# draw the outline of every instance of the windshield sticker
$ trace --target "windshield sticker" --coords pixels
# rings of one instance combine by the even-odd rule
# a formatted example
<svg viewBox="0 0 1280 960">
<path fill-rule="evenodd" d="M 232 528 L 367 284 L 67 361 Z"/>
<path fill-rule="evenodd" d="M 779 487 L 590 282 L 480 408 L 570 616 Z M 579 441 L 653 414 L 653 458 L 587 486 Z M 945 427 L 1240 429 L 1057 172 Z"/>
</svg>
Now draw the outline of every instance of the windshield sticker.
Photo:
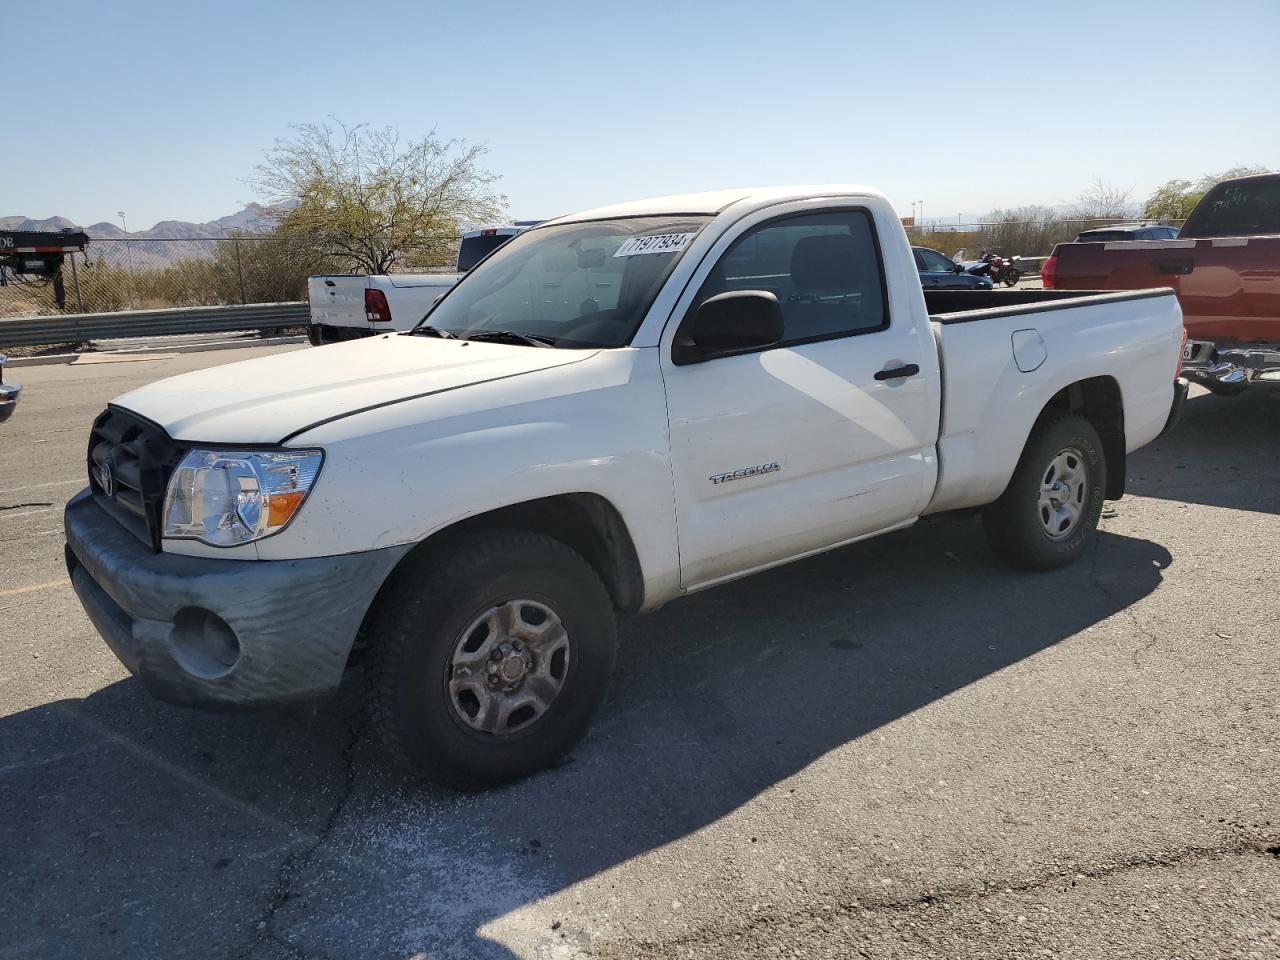
<svg viewBox="0 0 1280 960">
<path fill-rule="evenodd" d="M 696 233 L 673 233 L 669 234 L 634 237 L 624 242 L 612 256 L 616 257 L 625 257 L 648 254 L 673 253 L 682 251 L 694 237 Z"/>
</svg>

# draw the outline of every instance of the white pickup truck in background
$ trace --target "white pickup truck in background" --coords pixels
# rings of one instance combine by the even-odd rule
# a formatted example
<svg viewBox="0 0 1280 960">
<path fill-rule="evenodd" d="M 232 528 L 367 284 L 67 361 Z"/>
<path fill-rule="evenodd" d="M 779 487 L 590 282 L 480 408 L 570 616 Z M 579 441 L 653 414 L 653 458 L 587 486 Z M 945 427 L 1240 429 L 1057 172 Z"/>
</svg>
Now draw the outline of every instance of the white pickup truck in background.
<svg viewBox="0 0 1280 960">
<path fill-rule="evenodd" d="M 445 291 L 456 283 L 461 274 L 409 274 L 313 276 L 308 278 L 308 295 L 310 310 L 309 340 L 313 346 L 370 336 L 382 332 L 408 330 L 418 323 Z"/>
<path fill-rule="evenodd" d="M 420 322 L 445 290 L 492 252 L 518 234 L 542 221 L 517 221 L 511 226 L 492 227 L 465 232 L 461 237 L 455 273 L 426 274 L 348 275 L 311 276 L 307 282 L 310 311 L 309 340 L 314 346 L 364 337 L 383 332 L 408 330 Z"/>
<path fill-rule="evenodd" d="M 89 445 L 90 484 L 65 510 L 68 568 L 76 591 L 106 643 L 158 698 L 221 709 L 316 700 L 333 693 L 351 662 L 362 660 L 374 718 L 392 750 L 423 775 L 470 789 L 500 783 L 553 764 L 578 742 L 603 699 L 615 658 L 614 610 L 651 610 L 689 592 L 912 524 L 921 516 L 977 508 L 994 553 L 1017 567 L 1048 570 L 1087 553 L 1105 500 L 1124 493 L 1126 454 L 1156 438 L 1175 416 L 1186 382 L 1177 379 L 1183 333 L 1179 305 L 1170 289 L 1095 294 L 1051 291 L 922 291 L 909 243 L 892 205 L 876 191 L 848 185 L 724 191 L 636 202 L 562 218 L 525 231 L 464 276 L 411 333 L 256 359 L 158 381 L 117 399 L 95 420 Z"/>
</svg>

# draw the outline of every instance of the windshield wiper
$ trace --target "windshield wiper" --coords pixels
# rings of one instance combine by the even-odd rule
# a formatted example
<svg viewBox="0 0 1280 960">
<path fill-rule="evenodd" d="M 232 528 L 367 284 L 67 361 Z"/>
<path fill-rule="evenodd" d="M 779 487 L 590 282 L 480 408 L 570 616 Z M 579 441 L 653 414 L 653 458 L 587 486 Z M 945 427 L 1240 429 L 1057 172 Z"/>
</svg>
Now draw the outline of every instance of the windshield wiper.
<svg viewBox="0 0 1280 960">
<path fill-rule="evenodd" d="M 407 332 L 411 335 L 433 336 L 444 339 L 459 339 L 456 335 L 446 330 L 429 325 L 422 324 L 414 328 Z"/>
<path fill-rule="evenodd" d="M 554 338 L 535 335 L 528 335 L 513 331 L 482 331 L 467 336 L 463 339 L 481 341 L 515 343 L 538 347 L 552 347 L 555 343 Z"/>
</svg>

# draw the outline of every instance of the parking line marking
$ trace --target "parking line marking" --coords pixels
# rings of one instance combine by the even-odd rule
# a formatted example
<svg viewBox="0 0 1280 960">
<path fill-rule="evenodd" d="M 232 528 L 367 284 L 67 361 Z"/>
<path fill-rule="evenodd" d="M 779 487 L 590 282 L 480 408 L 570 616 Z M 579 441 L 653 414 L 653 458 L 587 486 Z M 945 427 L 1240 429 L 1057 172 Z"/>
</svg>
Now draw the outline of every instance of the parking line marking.
<svg viewBox="0 0 1280 960">
<path fill-rule="evenodd" d="M 61 579 L 22 587 L 0 590 L 0 598 L 2 598 L 59 587 L 69 586 L 71 582 L 67 579 Z"/>
<path fill-rule="evenodd" d="M 60 704 L 52 704 L 53 710 L 92 729 L 108 742 L 145 761 L 177 780 L 250 816 L 261 824 L 273 829 L 288 838 L 291 843 L 316 841 L 320 838 L 306 830 L 294 826 L 282 820 L 265 810 L 241 799 L 212 783 L 202 779 L 125 736 L 115 732 L 91 715 L 82 710 Z"/>
<path fill-rule="evenodd" d="M 41 483 L 12 488 L 9 488 L 9 492 L 14 493 L 30 490 L 61 486 L 65 486 L 71 484 L 85 484 L 86 481 L 83 475 L 68 479 Z"/>
<path fill-rule="evenodd" d="M 0 513 L 0 520 L 13 519 L 29 516 L 42 514 L 54 509 L 56 505 L 51 505 L 37 509 L 25 510 L 18 513 Z"/>
<path fill-rule="evenodd" d="M 96 747 L 89 745 L 72 750 L 46 757 L 42 757 L 30 760 L 16 762 L 0 767 L 0 777 L 4 777 L 13 772 L 27 770 L 74 758 L 94 751 Z"/>
</svg>

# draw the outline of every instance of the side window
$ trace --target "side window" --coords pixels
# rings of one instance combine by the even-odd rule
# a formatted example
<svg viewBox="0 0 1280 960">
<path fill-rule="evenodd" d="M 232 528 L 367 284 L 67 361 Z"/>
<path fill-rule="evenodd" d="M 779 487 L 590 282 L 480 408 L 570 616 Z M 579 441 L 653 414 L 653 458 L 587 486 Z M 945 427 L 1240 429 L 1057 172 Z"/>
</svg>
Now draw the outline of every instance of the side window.
<svg viewBox="0 0 1280 960">
<path fill-rule="evenodd" d="M 923 263 L 926 271 L 948 273 L 953 269 L 954 263 L 943 255 L 931 249 L 921 248 L 918 252 L 918 256 Z"/>
<path fill-rule="evenodd" d="M 785 322 L 783 343 L 793 343 L 878 330 L 888 326 L 880 253 L 869 214 L 861 209 L 797 215 L 762 224 L 745 234 L 721 257 L 695 298 L 693 309 L 710 297 L 727 291 L 762 290 L 774 293 L 780 301 Z"/>
</svg>

